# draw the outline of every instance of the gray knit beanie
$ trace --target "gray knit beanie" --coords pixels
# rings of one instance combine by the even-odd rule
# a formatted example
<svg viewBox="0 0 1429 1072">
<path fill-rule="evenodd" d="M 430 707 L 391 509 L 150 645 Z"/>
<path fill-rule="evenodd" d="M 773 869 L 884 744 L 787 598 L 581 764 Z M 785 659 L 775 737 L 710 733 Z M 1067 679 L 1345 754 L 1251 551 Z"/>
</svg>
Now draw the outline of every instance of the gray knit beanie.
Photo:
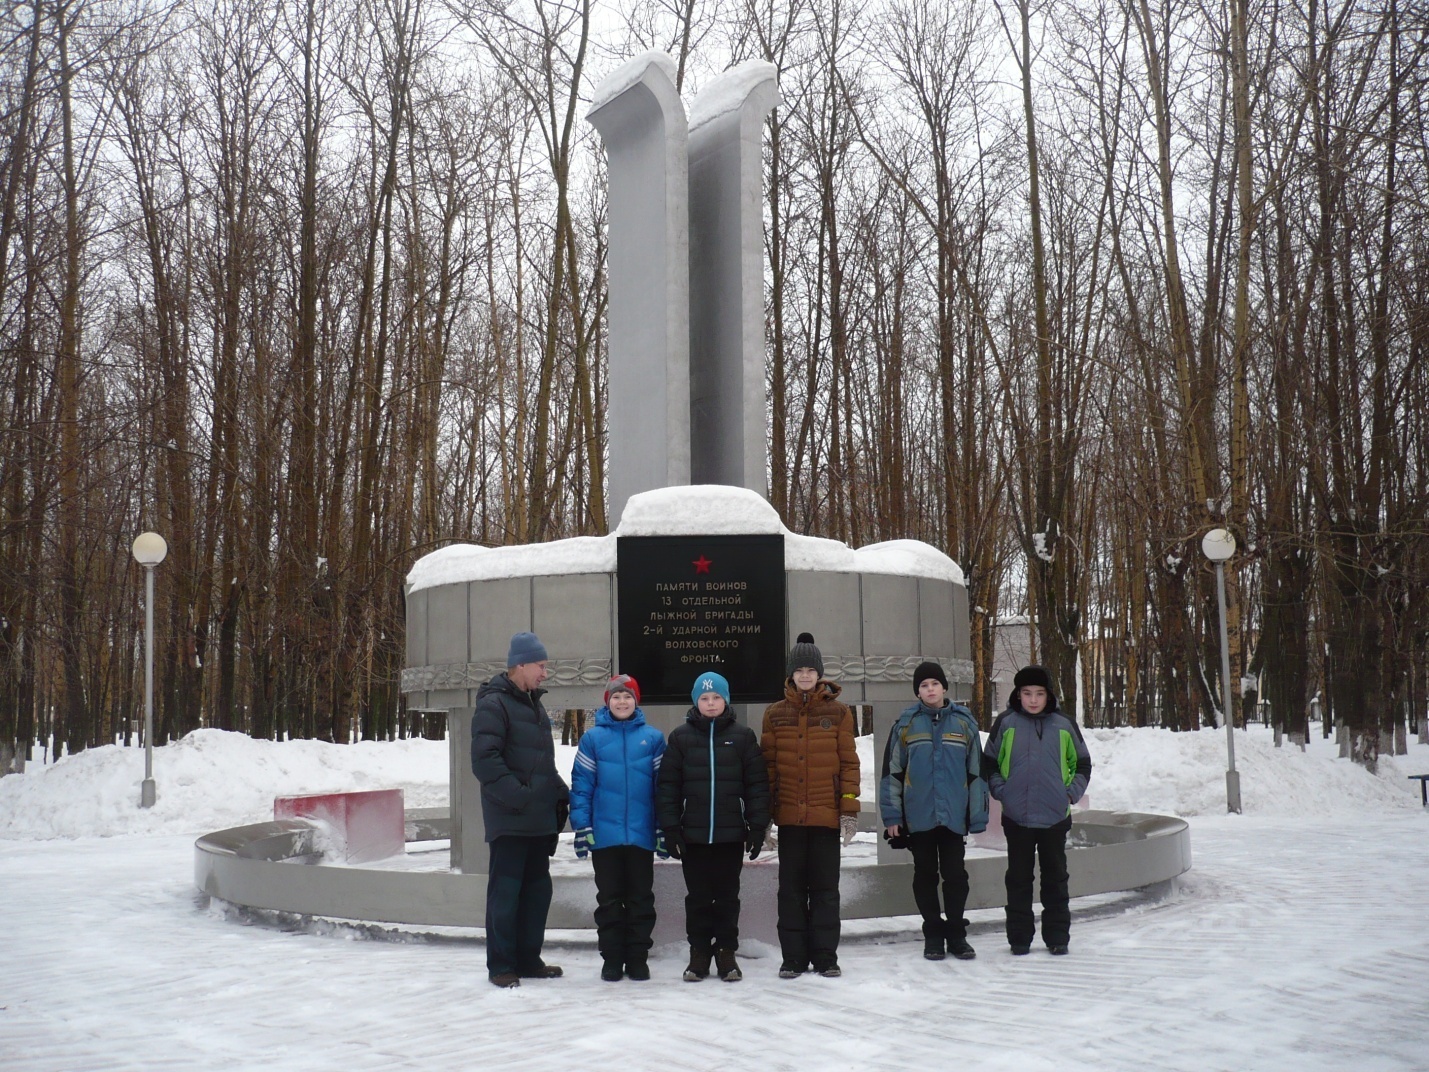
<svg viewBox="0 0 1429 1072">
<path fill-rule="evenodd" d="M 804 632 L 798 635 L 796 642 L 790 650 L 786 667 L 786 677 L 791 677 L 796 669 L 808 667 L 814 669 L 822 679 L 824 672 L 824 665 L 821 653 L 810 633 Z"/>
</svg>

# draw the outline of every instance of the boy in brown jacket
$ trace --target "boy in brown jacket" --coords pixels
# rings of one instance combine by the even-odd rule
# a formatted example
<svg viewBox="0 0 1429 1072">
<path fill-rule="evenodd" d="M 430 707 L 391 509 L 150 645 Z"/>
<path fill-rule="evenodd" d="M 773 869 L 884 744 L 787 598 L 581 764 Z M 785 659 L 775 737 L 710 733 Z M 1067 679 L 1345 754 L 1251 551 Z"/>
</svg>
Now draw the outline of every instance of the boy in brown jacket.
<svg viewBox="0 0 1429 1072">
<path fill-rule="evenodd" d="M 841 975 L 836 954 L 840 931 L 839 898 L 840 834 L 843 829 L 845 845 L 853 837 L 859 808 L 860 775 L 852 712 L 837 700 L 841 686 L 823 679 L 824 664 L 811 634 L 801 633 L 789 654 L 784 698 L 765 709 L 761 745 L 768 767 L 774 821 L 778 826 L 779 883 L 778 896 L 778 927 L 782 956 L 780 978 L 795 978 L 811 967 L 826 978 Z"/>
</svg>

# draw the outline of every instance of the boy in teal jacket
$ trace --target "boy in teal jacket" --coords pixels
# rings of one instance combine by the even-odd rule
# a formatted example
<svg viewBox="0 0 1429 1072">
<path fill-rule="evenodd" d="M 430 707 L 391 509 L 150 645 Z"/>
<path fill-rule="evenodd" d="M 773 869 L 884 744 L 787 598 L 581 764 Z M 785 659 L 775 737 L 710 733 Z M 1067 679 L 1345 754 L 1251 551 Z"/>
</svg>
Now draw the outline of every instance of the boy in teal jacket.
<svg viewBox="0 0 1429 1072">
<path fill-rule="evenodd" d="M 994 722 L 983 757 L 992 796 L 1003 804 L 1002 824 L 1008 847 L 1006 934 L 1014 956 L 1028 954 L 1036 929 L 1032 906 L 1034 860 L 1040 860 L 1043 939 L 1052 955 L 1068 953 L 1070 924 L 1066 838 L 1071 826 L 1071 805 L 1082 798 L 1090 778 L 1091 760 L 1077 722 L 1059 711 L 1050 676 L 1042 666 L 1028 665 L 1017 672 L 1008 708 Z"/>
<path fill-rule="evenodd" d="M 922 662 L 914 672 L 914 690 L 920 701 L 906 709 L 892 728 L 885 752 L 879 790 L 880 811 L 889 843 L 899 848 L 904 843 L 912 852 L 914 864 L 913 893 L 923 921 L 925 959 L 944 960 L 945 951 L 964 961 L 976 956 L 967 940 L 964 913 L 969 890 L 965 861 L 965 835 L 985 830 L 988 819 L 988 788 L 981 775 L 981 739 L 970 711 L 946 698 L 947 678 L 937 662 Z M 938 885 L 941 876 L 944 902 L 939 904 Z"/>
</svg>

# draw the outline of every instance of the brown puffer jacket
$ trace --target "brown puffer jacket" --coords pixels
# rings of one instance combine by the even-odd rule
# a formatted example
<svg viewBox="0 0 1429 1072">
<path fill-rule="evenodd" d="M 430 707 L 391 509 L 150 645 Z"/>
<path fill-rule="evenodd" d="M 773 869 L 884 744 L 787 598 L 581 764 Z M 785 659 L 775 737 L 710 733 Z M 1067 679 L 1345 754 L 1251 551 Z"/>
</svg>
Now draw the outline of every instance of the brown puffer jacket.
<svg viewBox="0 0 1429 1072">
<path fill-rule="evenodd" d="M 838 828 L 840 814 L 858 815 L 859 810 L 860 772 L 851 710 L 836 700 L 841 691 L 838 685 L 823 679 L 806 695 L 787 680 L 784 699 L 769 706 L 764 714 L 761 744 L 768 768 L 774 822 L 779 825 Z"/>
</svg>

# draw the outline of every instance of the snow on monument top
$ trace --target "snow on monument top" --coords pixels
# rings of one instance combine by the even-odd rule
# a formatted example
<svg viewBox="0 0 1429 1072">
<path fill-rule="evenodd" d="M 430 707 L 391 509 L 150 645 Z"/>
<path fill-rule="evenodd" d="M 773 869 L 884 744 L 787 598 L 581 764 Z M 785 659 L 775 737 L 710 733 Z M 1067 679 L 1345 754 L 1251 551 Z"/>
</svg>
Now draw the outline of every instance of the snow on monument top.
<svg viewBox="0 0 1429 1072">
<path fill-rule="evenodd" d="M 740 109 L 753 90 L 765 81 L 773 81 L 777 85 L 778 70 L 775 65 L 763 60 L 751 59 L 732 67 L 714 79 L 696 96 L 689 110 L 688 128 L 691 132 L 720 116 Z"/>
<path fill-rule="evenodd" d="M 781 534 L 787 531 L 774 508 L 758 493 L 741 487 L 705 484 L 662 488 L 633 495 L 628 501 L 616 532 L 618 536 L 771 534 Z"/>
<path fill-rule="evenodd" d="M 595 88 L 587 115 L 594 113 L 643 78 L 647 69 L 652 66 L 658 67 L 666 76 L 672 88 L 676 83 L 677 70 L 674 62 L 668 54 L 659 50 L 649 50 L 639 54 L 604 78 Z"/>
<path fill-rule="evenodd" d="M 912 540 L 889 541 L 854 550 L 842 542 L 790 532 L 767 501 L 755 491 L 726 485 L 691 485 L 647 491 L 630 497 L 615 533 L 604 537 L 578 537 L 539 544 L 493 547 L 459 544 L 439 549 L 416 561 L 406 579 L 409 592 L 449 584 L 513 577 L 615 572 L 617 538 L 621 536 L 783 535 L 785 548 L 785 566 L 787 570 L 887 574 L 928 578 L 965 584 L 963 573 L 953 560 L 929 544 Z"/>
</svg>

